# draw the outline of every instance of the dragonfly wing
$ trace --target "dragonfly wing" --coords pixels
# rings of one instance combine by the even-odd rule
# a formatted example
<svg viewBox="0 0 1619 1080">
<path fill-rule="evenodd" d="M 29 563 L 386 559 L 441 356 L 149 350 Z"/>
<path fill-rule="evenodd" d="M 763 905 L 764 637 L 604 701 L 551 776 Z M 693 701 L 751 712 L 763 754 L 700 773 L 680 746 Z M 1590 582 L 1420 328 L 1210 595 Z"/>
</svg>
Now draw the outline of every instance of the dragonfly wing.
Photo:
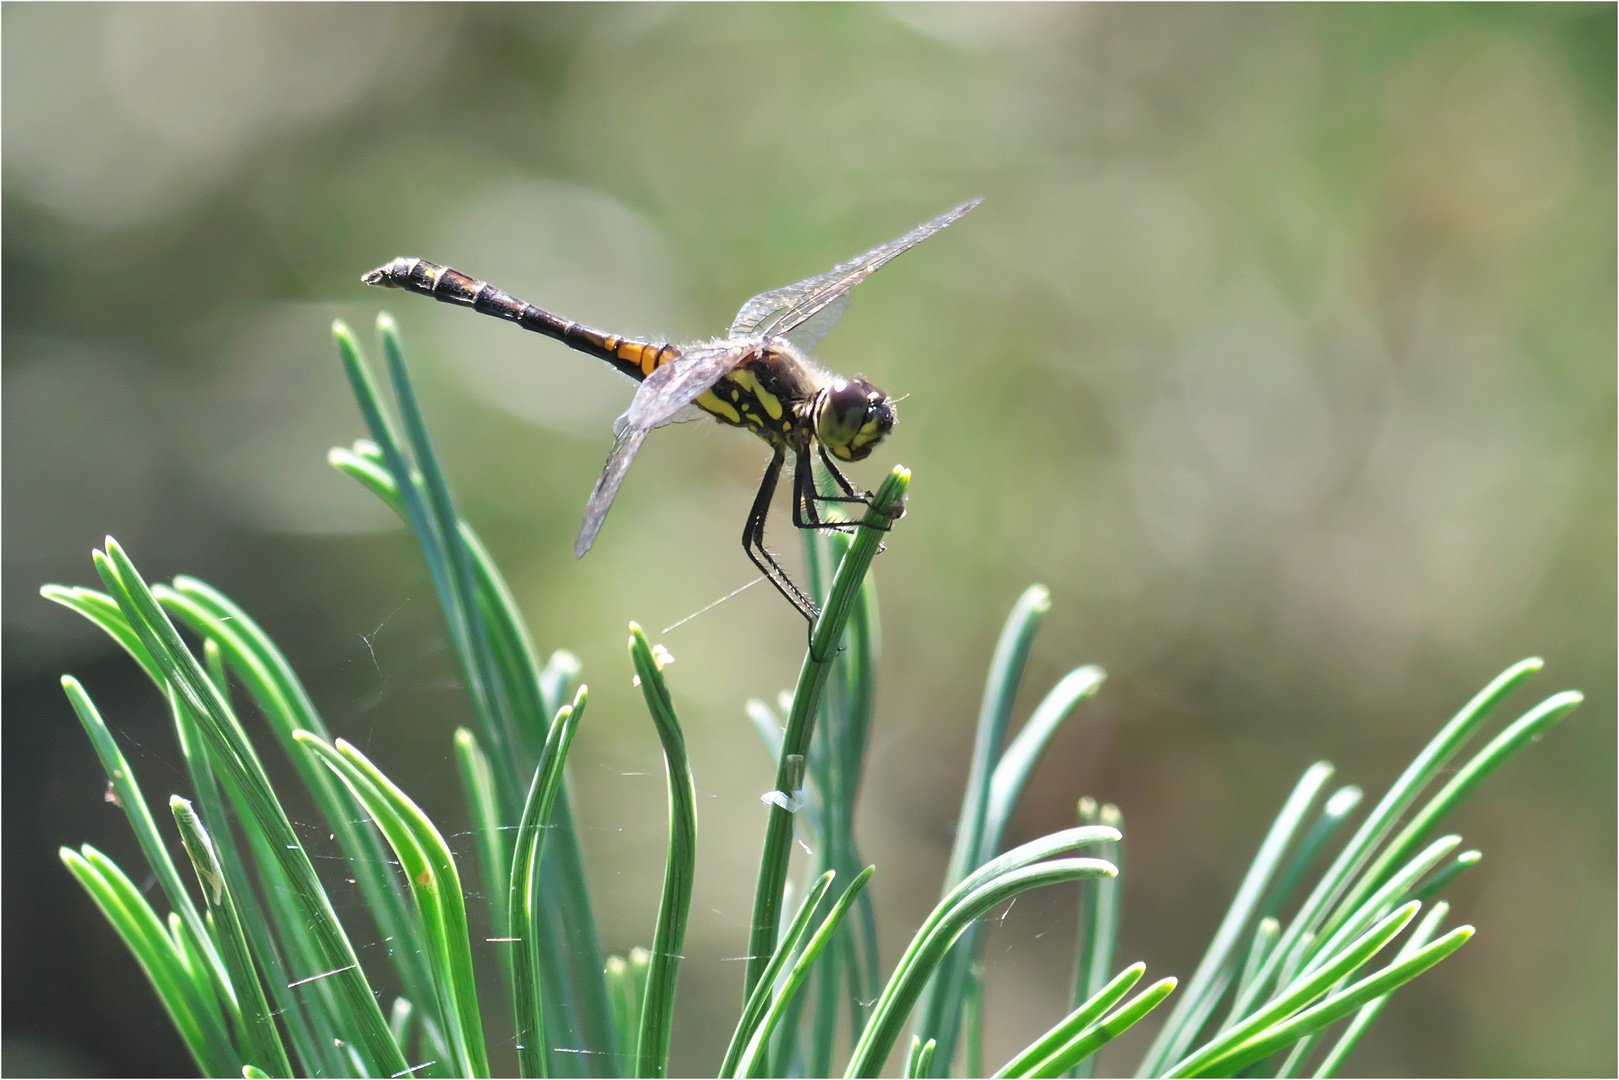
<svg viewBox="0 0 1619 1080">
<path fill-rule="evenodd" d="M 693 403 L 684 406 L 666 421 L 665 424 L 687 423 L 711 417 L 712 416 Z M 628 410 L 615 419 L 613 429 L 615 437 L 620 435 L 629 427 L 629 414 Z"/>
<path fill-rule="evenodd" d="M 707 413 L 695 404 L 688 404 L 675 413 L 666 423 L 673 424 L 687 423 L 707 418 L 711 418 L 711 414 Z"/>
<path fill-rule="evenodd" d="M 850 293 L 846 291 L 836 296 L 815 314 L 784 335 L 797 349 L 806 354 L 810 353 L 837 324 L 847 310 L 850 302 Z"/>
<path fill-rule="evenodd" d="M 590 496 L 583 522 L 575 543 L 575 556 L 581 557 L 590 550 L 632 462 L 650 429 L 627 427 L 615 440 L 603 471 Z"/>
<path fill-rule="evenodd" d="M 842 301 L 836 312 L 805 336 L 817 341 L 829 331 L 846 306 L 849 291 L 890 260 L 956 221 L 977 206 L 982 199 L 975 199 L 925 223 L 908 233 L 815 277 L 753 297 L 740 310 L 731 328 L 732 337 L 751 335 L 790 335 Z"/>
<path fill-rule="evenodd" d="M 754 355 L 756 350 L 752 344 L 725 341 L 688 349 L 677 358 L 654 370 L 642 383 L 623 418 L 625 428 L 646 430 L 683 419 L 682 410 L 722 378 Z"/>
<path fill-rule="evenodd" d="M 751 356 L 755 351 L 752 345 L 721 342 L 685 350 L 678 358 L 659 367 L 641 383 L 629 409 L 614 424 L 615 440 L 602 473 L 593 489 L 575 545 L 576 558 L 590 550 L 634 458 L 650 431 L 665 424 L 696 418 L 687 411 L 692 402 L 717 381 Z"/>
</svg>

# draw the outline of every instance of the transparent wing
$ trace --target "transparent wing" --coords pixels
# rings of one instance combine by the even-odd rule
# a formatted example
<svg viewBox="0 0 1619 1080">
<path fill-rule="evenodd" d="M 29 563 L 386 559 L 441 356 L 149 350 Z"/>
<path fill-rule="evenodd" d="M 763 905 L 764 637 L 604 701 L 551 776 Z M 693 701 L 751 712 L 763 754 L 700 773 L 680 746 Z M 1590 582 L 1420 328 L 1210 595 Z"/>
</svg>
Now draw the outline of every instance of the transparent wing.
<svg viewBox="0 0 1619 1080">
<path fill-rule="evenodd" d="M 679 424 L 712 418 L 710 414 L 704 411 L 695 404 L 689 404 L 683 407 L 664 423 L 669 424 Z M 628 410 L 615 419 L 613 429 L 615 437 L 622 434 L 629 426 L 629 414 Z"/>
<path fill-rule="evenodd" d="M 849 291 L 891 259 L 956 221 L 977 206 L 983 200 L 974 199 L 871 251 L 815 277 L 753 297 L 741 308 L 731 328 L 732 337 L 755 334 L 788 336 L 800 348 L 812 347 L 832 328 L 847 306 Z M 800 338 L 808 339 L 808 345 L 801 343 Z"/>
<path fill-rule="evenodd" d="M 656 369 L 641 384 L 623 418 L 627 429 L 648 430 L 676 420 L 682 410 L 725 375 L 739 366 L 754 353 L 752 347 L 744 343 L 719 342 L 688 349 L 677 358 Z"/>
<path fill-rule="evenodd" d="M 688 404 L 675 413 L 666 423 L 678 424 L 691 422 L 712 417 L 694 404 Z"/>
<path fill-rule="evenodd" d="M 581 557 L 590 550 L 629 468 L 650 429 L 629 427 L 625 429 L 615 440 L 603 471 L 590 496 L 583 522 L 575 543 L 575 556 Z"/>
<path fill-rule="evenodd" d="M 816 313 L 783 335 L 798 349 L 805 354 L 810 353 L 841 319 L 849 307 L 850 293 L 845 291 L 830 300 Z"/>
<path fill-rule="evenodd" d="M 575 545 L 575 557 L 581 557 L 592 547 L 629 468 L 650 430 L 662 425 L 696 418 L 688 408 L 697 397 L 754 353 L 751 347 L 721 342 L 692 348 L 655 370 L 640 385 L 628 411 L 614 424 L 615 440 L 602 473 L 592 491 Z"/>
</svg>

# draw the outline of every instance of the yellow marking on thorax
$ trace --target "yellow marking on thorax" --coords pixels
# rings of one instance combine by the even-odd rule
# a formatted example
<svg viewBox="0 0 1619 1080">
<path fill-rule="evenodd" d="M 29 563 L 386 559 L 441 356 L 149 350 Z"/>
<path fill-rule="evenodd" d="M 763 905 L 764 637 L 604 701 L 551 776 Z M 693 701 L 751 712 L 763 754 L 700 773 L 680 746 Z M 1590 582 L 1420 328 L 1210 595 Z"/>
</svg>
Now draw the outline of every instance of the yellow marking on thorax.
<svg viewBox="0 0 1619 1080">
<path fill-rule="evenodd" d="M 755 396 L 773 421 L 781 419 L 783 411 L 783 406 L 778 398 L 761 387 L 756 384 Z"/>
<path fill-rule="evenodd" d="M 718 397 L 712 389 L 706 391 L 694 400 L 697 406 L 713 415 L 726 419 L 733 423 L 741 423 L 741 414 L 734 406 Z"/>
<path fill-rule="evenodd" d="M 729 374 L 728 378 L 754 397 L 772 420 L 780 420 L 783 414 L 783 406 L 778 397 L 763 388 L 753 371 L 743 368 Z"/>
</svg>

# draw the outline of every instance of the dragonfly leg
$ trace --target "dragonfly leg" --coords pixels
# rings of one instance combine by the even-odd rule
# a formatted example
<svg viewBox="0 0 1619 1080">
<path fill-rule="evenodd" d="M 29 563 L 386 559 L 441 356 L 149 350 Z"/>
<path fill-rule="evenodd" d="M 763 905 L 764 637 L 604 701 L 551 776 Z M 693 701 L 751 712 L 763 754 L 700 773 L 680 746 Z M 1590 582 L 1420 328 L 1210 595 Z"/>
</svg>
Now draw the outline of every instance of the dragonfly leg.
<svg viewBox="0 0 1619 1080">
<path fill-rule="evenodd" d="M 816 491 L 812 480 L 809 486 L 813 499 L 820 502 L 857 503 L 869 507 L 874 496 L 871 492 L 859 493 L 830 457 L 824 445 L 817 443 L 817 447 L 821 460 L 835 481 L 846 494 L 842 497 L 823 495 Z M 866 525 L 881 532 L 890 531 L 891 526 Z"/>
<path fill-rule="evenodd" d="M 815 485 L 812 462 L 807 453 L 795 453 L 795 464 L 793 498 L 793 524 L 800 529 L 829 529 L 852 534 L 854 523 L 826 521 L 822 519 L 815 504 L 819 501 L 843 502 L 848 500 L 821 496 Z"/>
<path fill-rule="evenodd" d="M 745 552 L 771 583 L 808 621 L 812 627 L 821 613 L 813 601 L 797 587 L 764 546 L 764 528 L 771 502 L 785 458 L 785 448 L 778 446 L 764 476 L 745 525 L 742 540 Z"/>
<path fill-rule="evenodd" d="M 825 446 L 817 441 L 817 450 L 821 460 L 832 477 L 845 494 L 844 498 L 821 496 L 822 501 L 841 501 L 858 502 L 869 505 L 873 493 L 857 493 L 851 482 L 841 471 L 831 457 Z"/>
</svg>

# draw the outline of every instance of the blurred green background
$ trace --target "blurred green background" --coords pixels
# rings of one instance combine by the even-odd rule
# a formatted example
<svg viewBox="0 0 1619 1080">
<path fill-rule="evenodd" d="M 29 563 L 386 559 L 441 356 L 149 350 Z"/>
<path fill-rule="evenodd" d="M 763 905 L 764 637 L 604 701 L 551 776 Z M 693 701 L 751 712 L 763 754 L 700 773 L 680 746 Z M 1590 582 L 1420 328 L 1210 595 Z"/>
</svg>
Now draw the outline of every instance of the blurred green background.
<svg viewBox="0 0 1619 1080">
<path fill-rule="evenodd" d="M 614 331 L 683 340 L 721 332 L 745 297 L 827 268 L 975 194 L 985 205 L 871 280 L 819 356 L 906 398 L 895 434 L 854 476 L 869 487 L 897 460 L 916 470 L 910 512 L 876 565 L 886 635 L 861 826 L 889 964 L 938 895 L 984 671 L 1000 620 L 1031 580 L 1054 593 L 1017 718 L 1070 667 L 1096 661 L 1111 678 L 1052 745 L 1008 841 L 1066 826 L 1081 793 L 1120 804 L 1129 842 L 1120 961 L 1188 976 L 1284 794 L 1309 762 L 1325 756 L 1374 800 L 1437 726 L 1499 669 L 1527 654 L 1549 659 L 1531 694 L 1580 687 L 1588 704 L 1481 790 L 1452 823 L 1486 859 L 1454 887 L 1455 919 L 1480 926 L 1475 943 L 1398 995 L 1349 1065 L 1359 1075 L 1612 1075 L 1615 1070 L 1615 6 L 95 6 L 4 6 L 4 1068 L 162 1075 L 190 1068 L 137 969 L 54 858 L 56 846 L 90 840 L 132 868 L 144 865 L 55 679 L 72 670 L 97 698 L 153 799 L 186 789 L 159 700 L 103 638 L 36 595 L 41 582 L 94 583 L 89 549 L 112 532 L 151 579 L 193 572 L 233 594 L 289 651 L 334 731 L 361 744 L 450 831 L 465 830 L 449 735 L 468 716 L 422 564 L 406 535 L 323 455 L 363 432 L 328 338 L 333 316 L 369 331 L 383 306 L 400 319 L 425 405 L 465 510 L 507 571 L 541 649 L 577 651 L 595 695 L 571 768 L 605 943 L 618 951 L 651 938 L 664 836 L 662 763 L 624 653 L 626 620 L 663 628 L 754 577 L 736 539 L 766 454 L 754 439 L 705 423 L 654 435 L 592 554 L 576 563 L 570 541 L 630 387 L 604 366 L 531 334 L 412 296 L 365 291 L 358 274 L 399 254 L 445 261 L 563 315 Z M 792 684 L 805 642 L 802 620 L 761 586 L 663 636 L 700 791 L 703 850 L 681 984 L 673 1072 L 712 1071 L 733 1023 L 770 766 L 741 708 Z M 1074 902 L 1051 891 L 997 915 L 986 945 L 988 1057 L 998 1062 L 1065 1012 Z M 1132 1070 L 1148 1031 L 1103 1054 L 1103 1072 Z M 801 552 L 779 499 L 772 544 L 796 567 Z M 379 942 L 358 922 L 361 954 L 386 986 Z M 329 863 L 340 910 L 358 901 Z"/>
</svg>

